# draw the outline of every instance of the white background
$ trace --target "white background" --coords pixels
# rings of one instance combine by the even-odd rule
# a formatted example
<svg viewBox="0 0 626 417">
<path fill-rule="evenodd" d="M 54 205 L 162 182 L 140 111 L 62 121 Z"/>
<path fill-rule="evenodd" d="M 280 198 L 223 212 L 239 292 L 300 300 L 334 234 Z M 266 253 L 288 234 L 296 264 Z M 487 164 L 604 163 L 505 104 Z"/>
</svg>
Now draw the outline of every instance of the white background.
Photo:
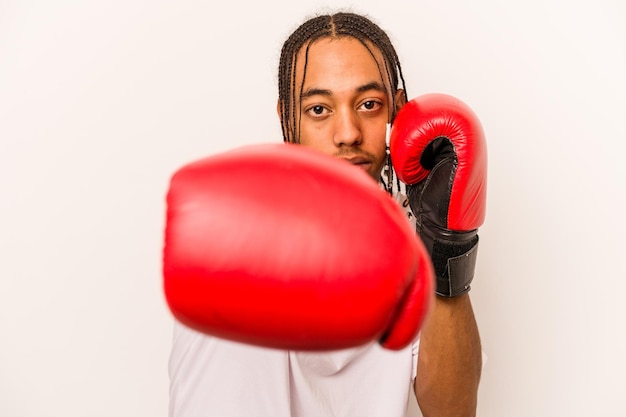
<svg viewBox="0 0 626 417">
<path fill-rule="evenodd" d="M 320 1 L 225 2 L 122 0 L 0 1 L 0 415 L 10 417 L 71 416 L 167 416 L 167 365 L 172 323 L 161 293 L 160 259 L 165 194 L 170 173 L 185 162 L 247 143 L 281 141 L 275 108 L 278 55 L 282 40 L 306 17 L 328 7 Z M 487 222 L 481 229 L 480 257 L 472 295 L 488 360 L 480 389 L 479 416 L 625 416 L 624 373 L 626 369 L 626 307 L 625 228 L 626 196 L 624 157 L 625 143 L 626 5 L 620 0 L 434 1 L 363 1 L 333 4 L 369 14 L 389 32 L 400 54 L 410 96 L 436 91 L 458 96 L 475 110 L 484 124 L 489 146 L 489 188 Z"/>
</svg>

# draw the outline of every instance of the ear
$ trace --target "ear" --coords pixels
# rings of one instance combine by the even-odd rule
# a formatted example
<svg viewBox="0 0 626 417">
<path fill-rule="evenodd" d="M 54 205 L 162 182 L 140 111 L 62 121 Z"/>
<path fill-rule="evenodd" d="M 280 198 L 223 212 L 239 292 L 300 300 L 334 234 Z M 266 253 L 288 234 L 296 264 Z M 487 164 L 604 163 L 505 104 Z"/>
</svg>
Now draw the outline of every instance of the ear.
<svg viewBox="0 0 626 417">
<path fill-rule="evenodd" d="M 406 95 L 404 90 L 402 89 L 397 89 L 395 93 L 395 106 L 396 114 L 406 103 Z"/>
<path fill-rule="evenodd" d="M 281 100 L 279 99 L 277 99 L 277 103 L 276 108 L 277 114 L 279 118 L 280 121 L 281 117 Z"/>
</svg>

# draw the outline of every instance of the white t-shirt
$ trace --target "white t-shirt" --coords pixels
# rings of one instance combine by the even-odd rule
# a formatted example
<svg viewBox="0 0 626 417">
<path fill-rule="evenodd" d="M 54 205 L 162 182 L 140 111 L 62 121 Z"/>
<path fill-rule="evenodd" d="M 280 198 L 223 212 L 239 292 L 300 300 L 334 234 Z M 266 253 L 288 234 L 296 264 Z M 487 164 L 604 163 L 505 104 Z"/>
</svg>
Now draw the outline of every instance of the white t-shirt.
<svg viewBox="0 0 626 417">
<path fill-rule="evenodd" d="M 174 417 L 239 417 L 243 416 L 266 417 L 334 417 L 345 416 L 374 417 L 405 417 L 417 358 L 417 342 L 399 351 L 386 350 L 375 342 L 361 347 L 330 352 L 307 353 L 263 348 L 232 342 L 203 335 L 176 322 L 170 364 L 170 401 L 169 416 Z"/>
<path fill-rule="evenodd" d="M 169 363 L 170 385 L 169 417 L 404 417 L 416 372 L 419 339 L 400 351 L 387 350 L 375 342 L 360 347 L 329 352 L 300 352 L 263 348 L 210 337 L 175 322 L 173 342 Z M 409 220 L 414 223 L 404 194 L 396 194 L 396 199 L 407 212 Z"/>
</svg>

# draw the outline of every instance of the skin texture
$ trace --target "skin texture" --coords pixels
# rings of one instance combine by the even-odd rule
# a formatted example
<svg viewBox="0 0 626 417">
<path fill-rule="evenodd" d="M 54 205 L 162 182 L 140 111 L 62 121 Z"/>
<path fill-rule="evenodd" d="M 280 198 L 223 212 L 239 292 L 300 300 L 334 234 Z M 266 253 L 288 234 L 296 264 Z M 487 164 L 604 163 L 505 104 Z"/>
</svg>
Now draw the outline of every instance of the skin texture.
<svg viewBox="0 0 626 417">
<path fill-rule="evenodd" d="M 447 416 L 476 416 L 477 396 L 482 366 L 482 352 L 479 334 L 469 295 L 469 293 L 453 298 L 435 297 L 432 309 L 421 330 L 417 374 L 414 384 L 414 389 L 417 401 L 424 417 Z"/>
<path fill-rule="evenodd" d="M 391 89 L 382 76 L 384 66 L 381 52 L 370 44 L 373 54 L 355 38 L 323 38 L 312 43 L 307 58 L 306 75 L 303 85 L 304 65 L 304 50 L 299 51 L 295 86 L 302 86 L 301 95 L 299 87 L 296 96 L 302 99 L 294 105 L 301 111 L 297 126 L 300 144 L 343 159 L 364 169 L 377 182 L 386 159 L 385 146 L 386 125 L 390 118 Z M 451 299 L 437 297 L 421 331 L 417 374 L 414 384 L 415 394 L 423 416 L 472 416 L 476 414 L 477 394 L 482 364 L 480 338 L 469 296 L 465 294 Z M 395 91 L 397 107 L 404 105 L 402 90 Z"/>
</svg>

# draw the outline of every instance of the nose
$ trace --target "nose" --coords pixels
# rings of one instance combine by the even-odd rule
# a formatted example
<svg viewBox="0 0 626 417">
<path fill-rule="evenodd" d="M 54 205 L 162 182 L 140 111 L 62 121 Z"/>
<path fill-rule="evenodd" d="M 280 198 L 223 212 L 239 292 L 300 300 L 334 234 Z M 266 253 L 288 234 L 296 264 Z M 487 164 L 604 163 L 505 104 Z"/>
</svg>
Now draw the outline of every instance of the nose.
<svg viewBox="0 0 626 417">
<path fill-rule="evenodd" d="M 362 135 L 360 123 L 358 116 L 349 110 L 343 110 L 345 111 L 338 112 L 335 117 L 335 123 L 334 142 L 336 146 L 352 146 L 360 144 L 362 140 Z"/>
</svg>

